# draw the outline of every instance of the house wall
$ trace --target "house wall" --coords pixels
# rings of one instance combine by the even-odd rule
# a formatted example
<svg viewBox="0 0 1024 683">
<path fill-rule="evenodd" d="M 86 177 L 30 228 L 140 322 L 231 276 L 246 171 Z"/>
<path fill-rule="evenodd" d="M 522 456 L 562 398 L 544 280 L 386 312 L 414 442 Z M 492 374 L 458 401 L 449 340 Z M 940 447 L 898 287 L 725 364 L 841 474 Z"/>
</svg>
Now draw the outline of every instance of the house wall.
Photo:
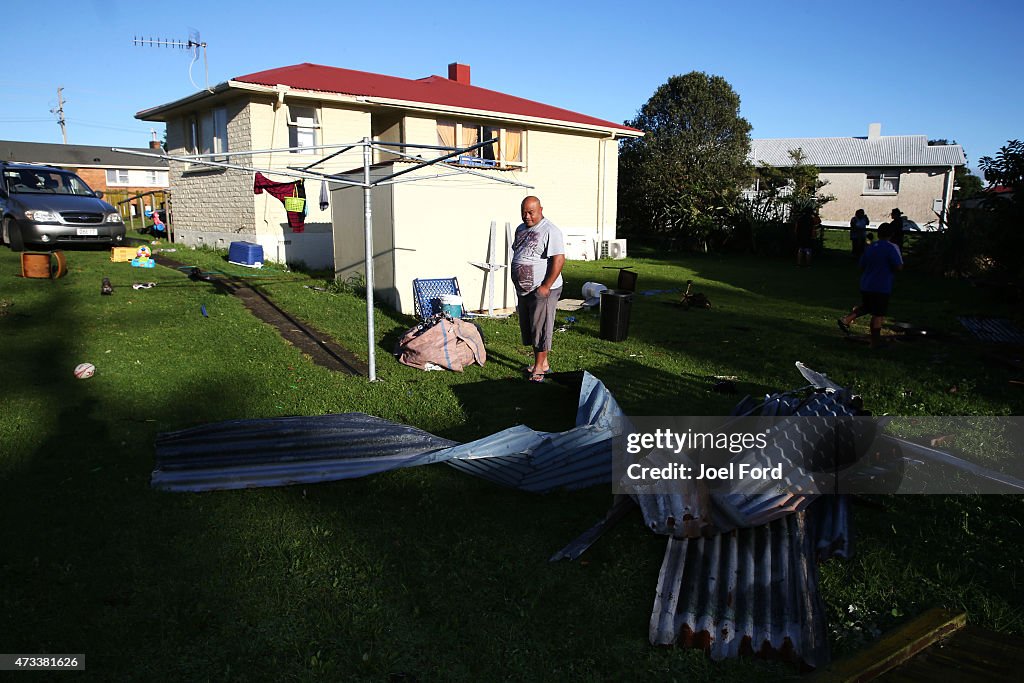
<svg viewBox="0 0 1024 683">
<path fill-rule="evenodd" d="M 487 263 L 491 221 L 495 222 L 494 262 L 508 266 L 511 243 L 507 234 L 520 224 L 519 206 L 525 192 L 521 187 L 489 182 L 470 176 L 457 176 L 442 179 L 417 181 L 394 186 L 394 280 L 391 286 L 396 292 L 395 308 L 408 315 L 414 312 L 413 279 L 457 277 L 466 309 L 479 310 L 488 307 L 487 272 L 471 263 Z M 498 309 L 515 306 L 515 295 L 509 281 L 508 267 L 495 272 L 494 307 Z"/>
<path fill-rule="evenodd" d="M 567 235 L 583 235 L 593 240 L 614 239 L 617 213 L 618 145 L 616 140 L 599 137 L 595 134 L 574 133 L 561 130 L 526 127 L 526 169 L 521 171 L 484 171 L 498 178 L 511 179 L 533 186 L 532 190 L 523 187 L 520 198 L 530 193 L 539 197 L 547 215 L 560 226 Z M 404 125 L 407 142 L 434 145 L 438 144 L 435 118 L 407 115 Z M 518 200 L 509 208 L 510 216 L 518 220 Z"/>
<path fill-rule="evenodd" d="M 94 190 L 98 190 L 106 192 L 109 188 L 120 193 L 137 194 L 144 192 L 165 190 L 168 188 L 163 185 L 119 185 L 108 188 L 105 168 L 65 167 L 69 170 L 75 173 L 80 177 Z"/>
<path fill-rule="evenodd" d="M 332 184 L 331 200 L 334 229 L 333 252 L 336 279 L 345 280 L 360 273 L 365 279 L 365 264 L 364 193 L 362 188 Z M 374 281 L 375 299 L 400 310 L 401 302 L 395 285 L 394 192 L 395 186 L 382 186 L 371 190 L 374 254 Z"/>
<path fill-rule="evenodd" d="M 901 172 L 899 193 L 884 195 L 864 192 L 866 174 L 878 169 L 863 169 L 823 170 L 819 177 L 830 182 L 821 192 L 835 196 L 836 200 L 828 203 L 821 210 L 822 221 L 847 225 L 857 209 L 863 208 L 873 224 L 878 225 L 889 220 L 890 213 L 893 208 L 899 208 L 906 216 L 920 226 L 937 219 L 933 209 L 933 200 L 942 199 L 945 188 L 945 174 L 948 169 L 930 168 Z"/>
<path fill-rule="evenodd" d="M 540 197 L 547 216 L 569 235 L 585 235 L 596 251 L 599 239 L 614 239 L 616 215 L 617 142 L 595 134 L 527 126 L 525 146 L 526 170 L 485 170 L 487 174 L 528 184 L 532 189 L 505 185 L 466 175 L 459 184 L 451 185 L 452 178 L 428 182 L 431 192 L 405 191 L 416 183 L 402 184 L 393 195 L 375 190 L 375 208 L 380 202 L 382 214 L 375 221 L 375 235 L 390 235 L 389 242 L 375 245 L 389 255 L 376 267 L 378 288 L 395 290 L 390 299 L 397 309 L 412 311 L 404 291 L 410 276 L 423 278 L 424 263 L 436 264 L 439 257 L 417 232 L 421 223 L 433 226 L 451 242 L 460 242 L 452 263 L 485 259 L 489 222 L 496 219 L 501 235 L 505 222 L 518 225 L 520 200 L 529 193 Z M 362 259 L 362 198 L 360 190 L 332 192 L 332 199 L 343 206 L 319 209 L 320 182 L 306 180 L 307 214 L 304 233 L 293 233 L 288 226 L 283 203 L 267 194 L 253 195 L 252 174 L 242 171 L 192 167 L 173 161 L 170 174 L 174 195 L 174 223 L 179 239 L 188 244 L 227 248 L 231 241 L 244 240 L 262 244 L 266 260 L 293 263 L 300 261 L 313 268 L 331 267 L 340 279 L 350 276 Z M 315 106 L 318 114 L 317 144 L 352 143 L 371 135 L 375 122 L 382 139 L 393 139 L 400 131 L 406 142 L 434 145 L 438 144 L 435 117 L 383 109 L 374 117 L 357 103 L 325 102 L 296 97 L 286 92 L 282 106 L 271 96 L 245 94 L 228 101 L 228 151 L 280 149 L 289 146 L 289 105 Z M 280 152 L 230 158 L 232 164 L 285 171 L 290 166 L 304 166 L 339 151 L 329 148 L 309 155 Z M 185 153 L 187 113 L 168 122 L 168 148 L 171 155 Z M 358 149 L 330 159 L 316 169 L 333 173 L 362 167 L 362 153 Z M 460 267 L 470 289 L 482 284 L 482 270 Z M 453 210 L 459 217 L 456 231 L 440 217 Z M 418 260 L 403 248 L 423 251 L 429 261 Z M 511 291 L 501 299 L 501 305 L 511 304 Z M 272 180 L 287 182 L 288 178 L 267 173 Z M 438 155 L 432 150 L 422 150 L 424 158 Z"/>
<path fill-rule="evenodd" d="M 190 171 L 181 162 L 172 162 L 170 178 L 174 189 L 175 229 L 179 240 L 190 245 L 210 245 L 226 249 L 232 241 L 245 240 L 263 245 L 266 260 L 294 264 L 300 262 L 311 268 L 333 268 L 331 208 L 322 211 L 319 207 L 320 182 L 305 180 L 307 214 L 303 233 L 293 233 L 287 222 L 287 215 L 282 202 L 265 192 L 258 195 L 253 194 L 253 173 L 197 167 Z M 317 144 L 332 144 L 359 140 L 370 133 L 370 115 L 366 112 L 286 96 L 282 107 L 271 97 L 241 97 L 228 104 L 228 151 L 279 149 L 289 146 L 288 105 L 317 106 L 320 125 Z M 328 149 L 302 155 L 283 152 L 230 158 L 230 163 L 286 171 L 288 167 L 306 165 L 336 151 Z M 185 154 L 187 115 L 167 122 L 169 154 Z M 352 152 L 332 161 L 331 170 L 362 164 L 361 153 Z M 271 181 L 288 182 L 290 177 L 268 174 Z"/>
<path fill-rule="evenodd" d="M 172 207 L 176 240 L 191 246 L 207 245 L 226 249 L 232 241 L 256 241 L 253 226 L 252 176 L 242 172 L 197 166 L 171 161 L 169 165 L 169 175 L 172 192 Z M 248 149 L 250 145 L 250 107 L 244 97 L 226 103 L 228 150 Z M 167 121 L 167 148 L 170 155 L 186 155 L 186 114 Z M 273 258 L 272 250 L 264 257 Z"/>
<path fill-rule="evenodd" d="M 457 277 L 467 309 L 486 310 L 490 301 L 487 273 L 470 262 L 487 262 L 491 220 L 496 224 L 495 262 L 508 265 L 508 243 L 506 223 L 511 231 L 520 223 L 519 208 L 523 197 L 531 193 L 540 197 L 547 217 L 567 235 L 585 235 L 598 240 L 604 223 L 604 239 L 613 239 L 616 208 L 617 142 L 595 136 L 534 129 L 527 131 L 527 169 L 522 171 L 482 171 L 497 178 L 514 180 L 534 186 L 528 188 L 490 181 L 478 176 L 464 175 L 432 179 L 436 166 L 411 173 L 424 179 L 373 190 L 376 297 L 406 314 L 413 314 L 412 280 L 419 278 Z M 333 193 L 335 230 L 334 250 L 336 276 L 341 280 L 363 270 L 363 204 L 361 189 L 347 189 Z M 435 119 L 408 115 L 403 122 L 407 142 L 434 145 L 438 144 Z M 494 306 L 498 309 L 515 306 L 515 297 L 506 268 L 495 272 Z M 392 169 L 386 166 L 375 171 L 380 175 Z M 424 152 L 428 159 L 437 153 Z"/>
</svg>

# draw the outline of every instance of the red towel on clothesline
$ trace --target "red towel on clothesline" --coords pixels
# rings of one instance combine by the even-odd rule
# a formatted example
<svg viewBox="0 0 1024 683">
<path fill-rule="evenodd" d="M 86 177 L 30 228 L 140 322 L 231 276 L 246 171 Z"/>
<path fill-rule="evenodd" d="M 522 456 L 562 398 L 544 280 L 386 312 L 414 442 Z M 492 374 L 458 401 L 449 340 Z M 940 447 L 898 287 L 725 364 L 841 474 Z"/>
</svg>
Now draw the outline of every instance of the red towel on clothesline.
<svg viewBox="0 0 1024 683">
<path fill-rule="evenodd" d="M 305 198 L 303 181 L 298 181 L 283 183 L 278 183 L 270 180 L 256 171 L 254 183 L 254 194 L 260 194 L 265 191 L 284 203 L 285 198 L 297 196 Z M 305 212 L 286 211 L 288 223 L 294 233 L 300 233 L 304 231 Z"/>
</svg>

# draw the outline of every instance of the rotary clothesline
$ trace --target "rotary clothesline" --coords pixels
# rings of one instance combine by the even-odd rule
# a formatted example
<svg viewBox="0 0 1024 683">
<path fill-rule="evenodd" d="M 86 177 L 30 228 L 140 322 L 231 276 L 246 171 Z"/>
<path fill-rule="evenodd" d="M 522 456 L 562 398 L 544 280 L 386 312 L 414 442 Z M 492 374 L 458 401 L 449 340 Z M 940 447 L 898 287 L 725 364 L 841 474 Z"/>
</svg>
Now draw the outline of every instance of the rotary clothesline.
<svg viewBox="0 0 1024 683">
<path fill-rule="evenodd" d="M 161 154 L 113 147 L 113 151 L 183 163 L 200 165 L 252 173 L 262 173 L 302 179 L 327 180 L 344 185 L 363 188 L 364 212 L 364 261 L 366 284 L 368 379 L 376 382 L 374 311 L 374 294 L 372 210 L 371 190 L 375 187 L 413 181 L 434 179 L 457 175 L 472 175 L 482 177 L 490 181 L 531 189 L 531 185 L 515 180 L 495 177 L 490 174 L 452 164 L 450 160 L 498 142 L 496 138 L 463 148 L 421 144 L 374 141 L 365 137 L 359 142 L 300 147 L 182 155 Z M 263 154 L 289 153 L 300 150 L 304 152 L 331 149 L 336 151 L 303 167 L 289 165 L 286 170 L 241 165 L 215 160 L 236 157 L 250 157 Z M 312 169 L 355 148 L 362 148 L 362 168 L 339 173 L 329 173 Z M 411 166 L 377 178 L 371 178 L 372 151 L 393 155 Z M 432 175 L 405 177 L 407 173 L 442 164 L 447 171 Z M 404 151 L 408 149 L 442 152 L 440 156 L 428 160 Z M 363 179 L 356 180 L 359 169 Z"/>
</svg>

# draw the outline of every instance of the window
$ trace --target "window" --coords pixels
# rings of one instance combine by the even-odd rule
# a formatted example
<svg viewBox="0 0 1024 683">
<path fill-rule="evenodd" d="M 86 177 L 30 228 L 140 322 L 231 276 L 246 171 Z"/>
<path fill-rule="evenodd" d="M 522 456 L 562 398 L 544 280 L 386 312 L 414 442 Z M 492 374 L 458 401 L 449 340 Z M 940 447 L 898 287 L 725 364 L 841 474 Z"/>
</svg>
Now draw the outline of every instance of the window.
<svg viewBox="0 0 1024 683">
<path fill-rule="evenodd" d="M 112 186 L 121 185 L 125 186 L 130 184 L 128 169 L 106 169 L 106 182 L 108 186 Z"/>
<path fill-rule="evenodd" d="M 227 123 L 227 116 L 226 109 L 222 107 L 203 112 L 199 115 L 193 115 L 186 120 L 186 152 L 190 154 L 214 154 L 228 152 Z M 216 161 L 226 161 L 228 157 L 212 157 Z"/>
<path fill-rule="evenodd" d="M 896 172 L 879 172 L 866 174 L 864 190 L 864 194 L 895 194 L 899 192 L 900 173 Z"/>
<path fill-rule="evenodd" d="M 159 176 L 159 172 L 155 170 L 148 170 L 150 171 L 145 171 L 146 175 L 146 184 L 152 186 L 158 185 L 160 181 Z"/>
<path fill-rule="evenodd" d="M 487 125 L 437 120 L 438 145 L 449 147 L 470 147 L 489 140 L 496 140 L 492 143 L 469 151 L 457 158 L 457 163 L 464 165 L 506 168 L 524 168 L 524 131 L 517 129 L 508 129 Z"/>
<path fill-rule="evenodd" d="M 314 107 L 298 106 L 289 105 L 289 117 L 288 121 L 289 131 L 289 147 L 301 149 L 293 149 L 293 153 L 315 154 L 317 150 L 301 148 L 310 148 L 316 146 L 316 131 L 319 127 L 317 112 Z"/>
</svg>

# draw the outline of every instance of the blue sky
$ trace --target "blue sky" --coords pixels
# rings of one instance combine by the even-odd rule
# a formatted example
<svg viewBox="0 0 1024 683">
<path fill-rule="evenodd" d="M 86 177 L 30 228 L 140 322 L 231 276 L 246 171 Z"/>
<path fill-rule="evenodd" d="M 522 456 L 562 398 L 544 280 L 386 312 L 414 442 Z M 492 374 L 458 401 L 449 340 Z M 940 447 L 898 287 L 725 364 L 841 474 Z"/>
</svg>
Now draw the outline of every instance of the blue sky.
<svg viewBox="0 0 1024 683">
<path fill-rule="evenodd" d="M 817 2 L 556 2 L 481 3 L 365 2 L 131 2 L 124 0 L 81 0 L 60 5 L 58 19 L 51 4 L 20 2 L 5 6 L 5 67 L 0 73 L 4 105 L 0 114 L 0 139 L 62 142 L 54 114 L 58 86 L 63 86 L 69 143 L 145 147 L 152 124 L 133 119 L 137 111 L 191 94 L 189 56 L 185 51 L 132 46 L 133 35 L 186 40 L 194 28 L 208 44 L 210 84 L 268 68 L 310 62 L 412 78 L 445 73 L 448 62 L 471 64 L 473 84 L 615 121 L 628 120 L 668 77 L 697 69 L 725 77 L 741 97 L 741 112 L 752 124 L 754 138 L 866 135 L 869 122 L 881 122 L 884 135 L 917 134 L 956 140 L 963 145 L 974 170 L 980 156 L 994 155 L 1007 140 L 1024 137 L 1024 89 L 1018 79 L 1024 68 L 1024 4 L 1008 1 L 973 3 L 961 1 Z M 201 59 L 191 76 L 202 87 L 204 77 Z"/>
</svg>

